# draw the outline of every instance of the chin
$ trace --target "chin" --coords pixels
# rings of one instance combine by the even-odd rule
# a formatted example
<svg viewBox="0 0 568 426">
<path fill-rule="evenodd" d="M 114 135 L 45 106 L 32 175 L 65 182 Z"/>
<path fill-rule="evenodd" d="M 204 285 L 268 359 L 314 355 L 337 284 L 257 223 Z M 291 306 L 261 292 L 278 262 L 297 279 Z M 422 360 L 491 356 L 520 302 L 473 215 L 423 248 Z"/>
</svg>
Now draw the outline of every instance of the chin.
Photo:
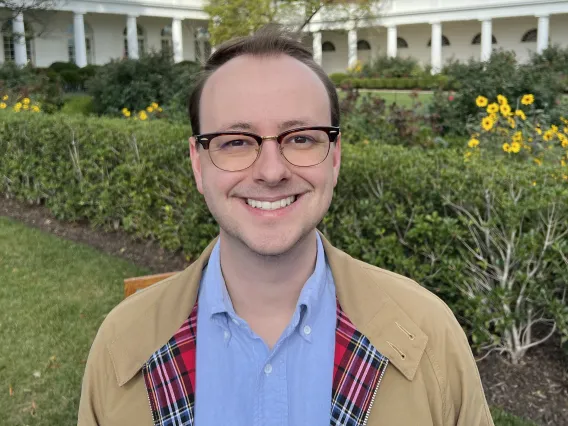
<svg viewBox="0 0 568 426">
<path fill-rule="evenodd" d="M 257 228 L 243 232 L 238 232 L 230 236 L 243 244 L 252 252 L 261 256 L 280 256 L 289 252 L 301 242 L 311 231 L 295 230 L 279 230 L 275 232 L 262 232 L 261 229 Z"/>
</svg>

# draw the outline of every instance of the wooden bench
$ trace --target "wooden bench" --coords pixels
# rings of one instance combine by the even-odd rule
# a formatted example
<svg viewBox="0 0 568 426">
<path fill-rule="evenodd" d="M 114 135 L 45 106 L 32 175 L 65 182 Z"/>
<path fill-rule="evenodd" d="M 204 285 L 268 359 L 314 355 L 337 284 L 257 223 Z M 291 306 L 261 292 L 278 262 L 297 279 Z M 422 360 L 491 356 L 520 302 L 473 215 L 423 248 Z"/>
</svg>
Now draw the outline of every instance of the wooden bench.
<svg viewBox="0 0 568 426">
<path fill-rule="evenodd" d="M 129 278 L 124 280 L 124 298 L 126 298 L 140 290 L 152 285 L 169 277 L 179 272 L 169 272 L 166 273 L 136 277 Z"/>
</svg>

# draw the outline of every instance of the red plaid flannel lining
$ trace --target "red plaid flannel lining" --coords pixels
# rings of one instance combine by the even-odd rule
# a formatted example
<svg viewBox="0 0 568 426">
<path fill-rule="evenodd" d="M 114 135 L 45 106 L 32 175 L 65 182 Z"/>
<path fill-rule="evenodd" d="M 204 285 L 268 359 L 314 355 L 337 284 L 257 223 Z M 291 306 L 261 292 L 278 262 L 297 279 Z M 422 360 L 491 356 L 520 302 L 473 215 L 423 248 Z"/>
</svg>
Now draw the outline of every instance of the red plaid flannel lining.
<svg viewBox="0 0 568 426">
<path fill-rule="evenodd" d="M 165 345 L 152 355 L 143 368 L 143 372 L 155 426 L 168 426 L 181 425 L 194 426 L 194 421 L 197 307 L 196 303 L 189 317 L 171 339 Z M 379 353 L 365 336 L 358 332 L 342 310 L 338 302 L 331 413 L 330 426 L 360 426 L 364 424 L 375 392 L 388 364 L 388 359 Z"/>
</svg>

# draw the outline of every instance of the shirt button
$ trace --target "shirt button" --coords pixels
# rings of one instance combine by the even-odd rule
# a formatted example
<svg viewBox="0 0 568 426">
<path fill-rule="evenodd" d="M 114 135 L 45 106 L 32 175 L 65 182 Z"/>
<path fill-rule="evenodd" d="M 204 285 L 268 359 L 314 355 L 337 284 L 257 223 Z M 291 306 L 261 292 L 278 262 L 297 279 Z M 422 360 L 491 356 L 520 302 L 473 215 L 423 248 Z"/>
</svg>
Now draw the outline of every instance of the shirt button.
<svg viewBox="0 0 568 426">
<path fill-rule="evenodd" d="M 266 364 L 266 366 L 264 368 L 264 372 L 268 375 L 272 372 L 272 368 L 273 369 L 271 364 Z"/>
<path fill-rule="evenodd" d="M 227 340 L 230 338 L 231 334 L 229 331 L 225 331 L 224 334 L 224 339 Z"/>
<path fill-rule="evenodd" d="M 312 331 L 310 326 L 306 325 L 303 330 L 305 335 L 309 335 L 311 332 Z"/>
</svg>

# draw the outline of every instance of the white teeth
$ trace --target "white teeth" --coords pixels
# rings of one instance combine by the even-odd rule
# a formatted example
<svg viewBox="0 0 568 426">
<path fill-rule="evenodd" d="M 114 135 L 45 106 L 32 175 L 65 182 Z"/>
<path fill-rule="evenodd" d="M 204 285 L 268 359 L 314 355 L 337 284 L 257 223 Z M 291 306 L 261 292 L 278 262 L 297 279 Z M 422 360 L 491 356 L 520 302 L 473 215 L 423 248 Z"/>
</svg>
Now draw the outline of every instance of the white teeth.
<svg viewBox="0 0 568 426">
<path fill-rule="evenodd" d="M 296 200 L 296 196 L 291 196 L 274 202 L 264 201 L 260 201 L 252 199 L 247 199 L 247 203 L 254 208 L 258 208 L 264 210 L 275 210 L 281 208 L 286 207 L 291 204 Z"/>
</svg>

